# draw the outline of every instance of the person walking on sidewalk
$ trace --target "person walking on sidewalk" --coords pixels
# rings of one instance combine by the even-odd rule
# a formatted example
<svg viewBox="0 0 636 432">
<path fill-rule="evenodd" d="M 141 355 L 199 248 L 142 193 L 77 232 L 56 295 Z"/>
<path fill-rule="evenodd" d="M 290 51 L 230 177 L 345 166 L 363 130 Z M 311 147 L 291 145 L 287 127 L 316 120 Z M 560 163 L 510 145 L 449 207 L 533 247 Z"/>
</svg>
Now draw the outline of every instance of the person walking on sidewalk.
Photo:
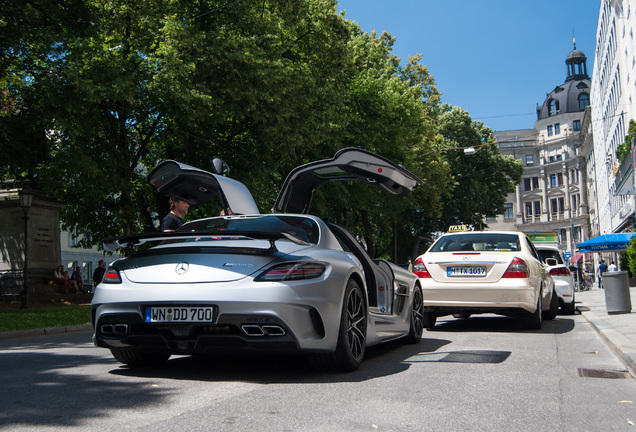
<svg viewBox="0 0 636 432">
<path fill-rule="evenodd" d="M 603 274 L 608 271 L 608 267 L 604 260 L 601 259 L 600 263 L 597 268 L 598 286 L 599 289 L 603 289 Z"/>
<path fill-rule="evenodd" d="M 609 267 L 608 266 L 608 271 L 612 272 L 617 271 L 619 270 L 614 262 L 615 261 L 611 261 Z"/>
</svg>

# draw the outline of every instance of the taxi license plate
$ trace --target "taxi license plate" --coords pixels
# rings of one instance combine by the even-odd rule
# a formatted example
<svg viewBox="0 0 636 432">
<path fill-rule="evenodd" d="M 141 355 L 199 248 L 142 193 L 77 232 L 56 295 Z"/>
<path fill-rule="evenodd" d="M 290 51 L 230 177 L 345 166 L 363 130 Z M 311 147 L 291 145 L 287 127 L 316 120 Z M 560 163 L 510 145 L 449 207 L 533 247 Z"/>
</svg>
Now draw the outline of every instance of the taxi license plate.
<svg viewBox="0 0 636 432">
<path fill-rule="evenodd" d="M 486 267 L 447 267 L 447 276 L 452 277 L 482 277 L 486 276 Z"/>
<path fill-rule="evenodd" d="M 168 307 L 145 307 L 145 321 L 153 323 L 182 322 L 213 322 L 215 315 L 215 308 L 212 306 L 204 307 L 182 306 L 172 306 Z"/>
</svg>

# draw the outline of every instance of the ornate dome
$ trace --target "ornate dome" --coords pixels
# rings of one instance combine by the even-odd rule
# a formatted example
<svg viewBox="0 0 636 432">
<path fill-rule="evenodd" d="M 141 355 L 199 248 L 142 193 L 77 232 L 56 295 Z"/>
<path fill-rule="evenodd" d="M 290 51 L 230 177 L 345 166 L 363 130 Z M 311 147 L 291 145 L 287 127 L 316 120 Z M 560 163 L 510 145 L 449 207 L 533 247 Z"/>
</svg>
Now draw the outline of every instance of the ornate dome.
<svg viewBox="0 0 636 432">
<path fill-rule="evenodd" d="M 548 94 L 542 106 L 537 106 L 537 115 L 539 120 L 565 113 L 581 112 L 589 105 L 590 81 L 586 68 L 586 62 L 587 58 L 583 52 L 577 49 L 575 44 L 574 49 L 568 55 L 566 59 L 566 64 L 568 73 L 564 84 L 558 86 Z"/>
</svg>

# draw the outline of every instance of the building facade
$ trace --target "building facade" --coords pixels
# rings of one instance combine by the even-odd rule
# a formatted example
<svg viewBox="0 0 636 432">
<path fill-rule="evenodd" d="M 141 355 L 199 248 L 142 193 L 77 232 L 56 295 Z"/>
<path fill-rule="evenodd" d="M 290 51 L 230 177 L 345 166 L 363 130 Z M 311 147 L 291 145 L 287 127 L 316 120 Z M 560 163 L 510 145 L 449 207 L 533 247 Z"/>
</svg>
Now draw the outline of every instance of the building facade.
<svg viewBox="0 0 636 432">
<path fill-rule="evenodd" d="M 576 262 L 583 257 L 575 253 L 576 244 L 589 238 L 589 219 L 587 162 L 583 153 L 584 139 L 582 135 L 585 114 L 590 102 L 590 78 L 587 72 L 586 55 L 575 47 L 566 57 L 567 75 L 565 81 L 548 93 L 542 105 L 536 106 L 537 118 L 533 129 L 526 129 L 494 132 L 501 154 L 510 155 L 522 161 L 524 168 L 522 182 L 516 187 L 516 191 L 508 196 L 505 214 L 487 222 L 490 229 L 518 230 L 530 234 L 550 234 L 550 240 L 559 244 L 560 248 Z M 589 268 L 594 264 L 588 263 Z"/>
<path fill-rule="evenodd" d="M 634 35 L 636 28 L 636 0 L 603 0 L 600 6 L 596 37 L 596 46 L 591 93 L 591 116 L 590 121 L 593 135 L 594 149 L 590 159 L 594 161 L 594 180 L 598 214 L 594 221 L 599 226 L 596 235 L 632 231 L 634 226 L 634 176 L 633 149 L 622 162 L 617 158 L 616 149 L 625 142 L 630 120 L 635 119 L 636 99 L 636 49 Z"/>
</svg>

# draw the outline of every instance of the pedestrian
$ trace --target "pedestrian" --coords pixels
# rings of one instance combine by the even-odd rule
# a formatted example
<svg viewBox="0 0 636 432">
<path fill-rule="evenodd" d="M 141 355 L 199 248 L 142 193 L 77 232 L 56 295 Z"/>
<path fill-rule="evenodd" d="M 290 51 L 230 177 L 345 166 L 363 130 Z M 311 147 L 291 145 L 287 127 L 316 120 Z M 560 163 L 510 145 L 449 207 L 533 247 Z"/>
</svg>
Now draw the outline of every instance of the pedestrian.
<svg viewBox="0 0 636 432">
<path fill-rule="evenodd" d="M 170 207 L 170 212 L 162 219 L 161 228 L 162 232 L 169 232 L 174 231 L 185 223 L 183 217 L 187 212 L 189 208 L 189 203 L 185 201 L 174 198 L 171 197 L 169 201 Z"/>
<path fill-rule="evenodd" d="M 608 271 L 612 272 L 614 271 L 618 271 L 618 269 L 616 265 L 613 261 L 611 261 L 609 267 L 608 266 Z"/>
<path fill-rule="evenodd" d="M 54 272 L 54 277 L 53 275 L 54 283 L 58 285 L 62 285 L 65 293 L 68 293 L 69 283 L 67 275 L 65 276 L 64 268 L 63 265 L 59 265 Z"/>
<path fill-rule="evenodd" d="M 73 282 L 75 283 L 76 291 L 77 293 L 84 292 L 83 276 L 82 275 L 81 271 L 81 267 L 78 266 L 72 274 L 71 277 L 71 283 Z"/>
<path fill-rule="evenodd" d="M 105 264 L 104 260 L 99 260 L 98 262 L 98 266 L 95 270 L 93 274 L 93 285 L 96 290 L 98 284 L 103 280 L 103 277 L 105 273 Z"/>
<path fill-rule="evenodd" d="M 607 265 L 603 259 L 601 259 L 600 263 L 597 268 L 598 285 L 599 289 L 603 289 L 603 274 L 608 271 L 608 267 Z"/>
</svg>

